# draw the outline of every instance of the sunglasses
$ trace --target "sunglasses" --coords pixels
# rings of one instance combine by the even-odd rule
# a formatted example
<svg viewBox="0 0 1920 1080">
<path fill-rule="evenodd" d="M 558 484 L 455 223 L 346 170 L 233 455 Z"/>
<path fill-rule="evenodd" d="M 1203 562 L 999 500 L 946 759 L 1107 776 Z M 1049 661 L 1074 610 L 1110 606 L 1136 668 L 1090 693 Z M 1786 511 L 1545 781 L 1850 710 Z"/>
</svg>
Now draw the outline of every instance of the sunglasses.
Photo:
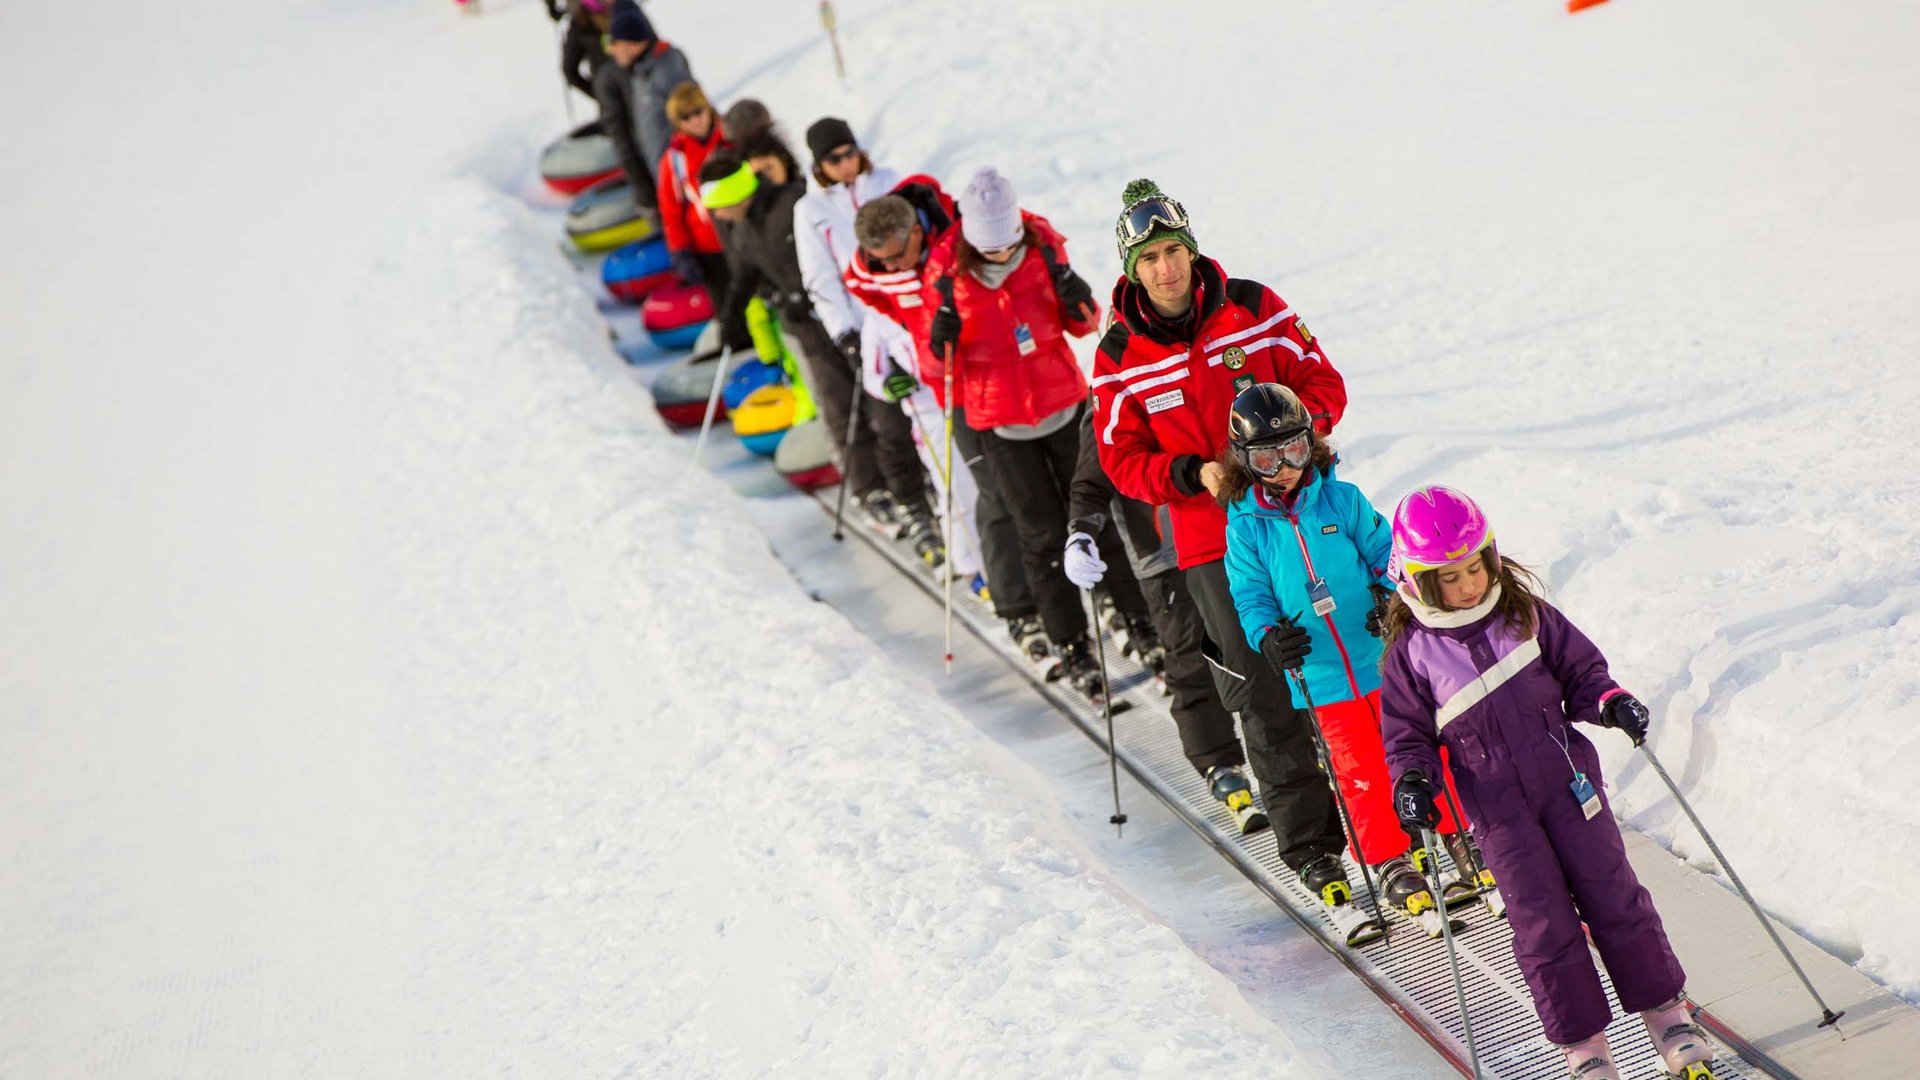
<svg viewBox="0 0 1920 1080">
<path fill-rule="evenodd" d="M 823 165 L 837 165 L 844 161 L 857 157 L 861 152 L 857 146 L 850 145 L 833 151 L 823 156 L 819 160 Z"/>
<path fill-rule="evenodd" d="M 1283 466 L 1297 470 L 1304 470 L 1311 458 L 1311 439 L 1309 431 L 1303 430 L 1280 442 L 1248 447 L 1246 453 L 1247 466 L 1258 475 L 1264 478 L 1270 478 L 1277 474 Z"/>
<path fill-rule="evenodd" d="M 981 255 L 991 258 L 998 258 L 1012 254 L 1022 246 L 1023 241 L 1017 241 L 1011 244 L 999 247 L 977 249 Z"/>
</svg>

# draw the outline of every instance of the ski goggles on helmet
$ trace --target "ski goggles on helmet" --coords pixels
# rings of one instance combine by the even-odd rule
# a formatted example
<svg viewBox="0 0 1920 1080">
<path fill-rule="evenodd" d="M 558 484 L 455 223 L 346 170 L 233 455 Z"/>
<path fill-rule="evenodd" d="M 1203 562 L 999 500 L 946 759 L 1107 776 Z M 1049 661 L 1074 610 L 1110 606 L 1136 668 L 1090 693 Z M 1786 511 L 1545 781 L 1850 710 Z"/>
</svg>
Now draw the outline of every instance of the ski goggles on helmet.
<svg viewBox="0 0 1920 1080">
<path fill-rule="evenodd" d="M 1283 466 L 1297 470 L 1304 470 L 1312 458 L 1312 445 L 1311 434 L 1308 429 L 1303 429 L 1281 441 L 1265 443 L 1246 447 L 1244 451 L 1245 462 L 1250 471 L 1263 478 L 1270 478 L 1278 474 Z"/>
<path fill-rule="evenodd" d="M 1152 233 L 1157 225 L 1170 230 L 1187 229 L 1189 222 L 1183 206 L 1173 199 L 1163 196 L 1152 196 L 1130 206 L 1119 220 L 1116 230 L 1120 241 L 1126 248 L 1144 242 Z"/>
</svg>

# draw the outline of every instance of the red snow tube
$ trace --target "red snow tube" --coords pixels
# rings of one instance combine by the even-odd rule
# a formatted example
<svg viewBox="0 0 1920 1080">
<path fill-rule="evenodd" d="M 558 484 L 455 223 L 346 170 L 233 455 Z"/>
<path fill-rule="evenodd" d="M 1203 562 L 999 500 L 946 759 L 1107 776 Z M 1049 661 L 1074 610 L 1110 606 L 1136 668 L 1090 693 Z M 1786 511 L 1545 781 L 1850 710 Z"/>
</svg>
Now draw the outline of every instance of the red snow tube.
<svg viewBox="0 0 1920 1080">
<path fill-rule="evenodd" d="M 675 330 L 712 319 L 713 313 L 713 302 L 705 286 L 679 282 L 666 284 L 656 288 L 648 295 L 642 305 L 642 324 L 648 332 L 661 332 Z"/>
<path fill-rule="evenodd" d="M 548 146 L 542 154 L 540 167 L 543 181 L 554 191 L 564 194 L 577 194 L 598 182 L 621 174 L 621 168 L 610 138 L 602 133 L 598 120 L 583 125 Z"/>
</svg>

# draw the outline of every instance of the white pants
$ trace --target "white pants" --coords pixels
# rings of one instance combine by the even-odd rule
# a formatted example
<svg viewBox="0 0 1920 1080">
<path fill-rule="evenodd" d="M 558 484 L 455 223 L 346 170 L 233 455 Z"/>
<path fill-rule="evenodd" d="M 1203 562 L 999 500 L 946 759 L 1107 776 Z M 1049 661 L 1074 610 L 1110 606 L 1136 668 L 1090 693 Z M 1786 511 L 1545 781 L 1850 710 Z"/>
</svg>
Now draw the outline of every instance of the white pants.
<svg viewBox="0 0 1920 1080">
<path fill-rule="evenodd" d="M 956 447 L 951 455 L 954 476 L 952 486 L 952 520 L 947 519 L 947 439 L 943 414 L 929 389 L 923 386 L 899 403 L 912 424 L 916 449 L 933 483 L 934 509 L 940 521 L 950 567 L 963 581 L 984 570 L 975 520 L 977 491 L 964 457 Z"/>
</svg>

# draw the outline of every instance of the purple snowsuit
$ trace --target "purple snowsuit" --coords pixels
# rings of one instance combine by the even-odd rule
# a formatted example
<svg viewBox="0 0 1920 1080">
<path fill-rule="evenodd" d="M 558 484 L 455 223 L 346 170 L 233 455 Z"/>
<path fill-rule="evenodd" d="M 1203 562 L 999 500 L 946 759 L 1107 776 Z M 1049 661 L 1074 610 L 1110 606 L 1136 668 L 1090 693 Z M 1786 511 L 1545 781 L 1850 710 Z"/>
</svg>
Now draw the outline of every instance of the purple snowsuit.
<svg viewBox="0 0 1920 1080">
<path fill-rule="evenodd" d="M 1667 1004 L 1683 991 L 1684 975 L 1649 895 L 1636 879 L 1610 811 L 1587 818 L 1571 788 L 1576 764 L 1606 801 L 1595 748 L 1571 723 L 1596 720 L 1602 694 L 1618 689 L 1599 650 L 1557 610 L 1543 601 L 1537 606 L 1537 633 L 1524 641 L 1493 611 L 1472 622 L 1453 611 L 1429 626 L 1427 610 L 1394 641 L 1385 658 L 1382 694 L 1383 738 L 1392 777 L 1415 768 L 1436 779 L 1441 768 L 1437 747 L 1445 744 L 1464 810 L 1510 912 L 1514 951 L 1548 1040 L 1565 1046 L 1603 1031 L 1612 1015 L 1580 925 L 1585 921 L 1625 1011 L 1638 1012 Z"/>
</svg>

